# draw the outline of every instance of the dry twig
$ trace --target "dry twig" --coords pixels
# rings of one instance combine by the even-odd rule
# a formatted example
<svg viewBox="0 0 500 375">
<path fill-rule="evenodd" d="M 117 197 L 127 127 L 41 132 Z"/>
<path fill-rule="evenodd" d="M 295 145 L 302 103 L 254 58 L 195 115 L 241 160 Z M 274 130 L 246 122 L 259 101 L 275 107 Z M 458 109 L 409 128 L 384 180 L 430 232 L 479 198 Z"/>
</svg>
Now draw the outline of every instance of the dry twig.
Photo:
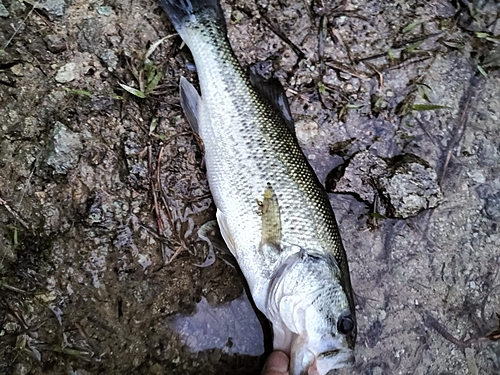
<svg viewBox="0 0 500 375">
<path fill-rule="evenodd" d="M 424 325 L 428 328 L 435 330 L 437 332 L 447 340 L 453 343 L 462 349 L 462 350 L 474 344 L 498 341 L 500 340 L 500 314 L 496 314 L 498 319 L 498 326 L 495 330 L 488 334 L 482 336 L 474 337 L 470 338 L 466 340 L 461 340 L 456 338 L 448 332 L 444 326 L 435 318 L 428 312 L 426 312 L 423 318 Z"/>
</svg>

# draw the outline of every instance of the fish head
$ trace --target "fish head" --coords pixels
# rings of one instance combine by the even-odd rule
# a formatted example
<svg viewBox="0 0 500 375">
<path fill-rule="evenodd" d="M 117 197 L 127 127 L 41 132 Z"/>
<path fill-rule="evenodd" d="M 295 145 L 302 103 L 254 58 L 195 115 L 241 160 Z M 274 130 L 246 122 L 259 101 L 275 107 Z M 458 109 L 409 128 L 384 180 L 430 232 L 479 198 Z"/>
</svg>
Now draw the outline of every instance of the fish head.
<svg viewBox="0 0 500 375">
<path fill-rule="evenodd" d="M 290 357 L 290 375 L 325 375 L 331 370 L 345 367 L 354 364 L 354 347 L 356 336 L 356 320 L 351 298 L 347 293 L 341 281 L 339 268 L 331 260 L 324 257 L 299 255 L 295 259 L 288 260 L 275 274 L 271 283 L 268 308 L 268 317 L 273 325 L 274 337 L 274 348 L 289 353 Z"/>
</svg>

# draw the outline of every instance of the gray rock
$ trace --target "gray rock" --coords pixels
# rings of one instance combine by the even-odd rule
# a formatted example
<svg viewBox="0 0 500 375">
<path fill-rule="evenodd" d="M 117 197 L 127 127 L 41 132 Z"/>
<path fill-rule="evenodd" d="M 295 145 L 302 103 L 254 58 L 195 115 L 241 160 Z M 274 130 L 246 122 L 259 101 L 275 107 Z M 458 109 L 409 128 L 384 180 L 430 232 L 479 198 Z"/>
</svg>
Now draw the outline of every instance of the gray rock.
<svg viewBox="0 0 500 375">
<path fill-rule="evenodd" d="M 55 174 L 65 174 L 76 166 L 83 148 L 81 138 L 79 134 L 69 129 L 63 124 L 59 122 L 56 122 L 53 132 L 52 141 L 46 163 L 48 166 L 52 168 Z"/>
<path fill-rule="evenodd" d="M 487 216 L 488 217 L 492 220 L 498 222 L 500 222 L 500 192 L 495 193 L 497 194 L 493 194 L 489 196 L 485 199 L 485 204 L 484 209 Z"/>
<path fill-rule="evenodd" d="M 98 7 L 97 8 L 97 13 L 101 15 L 108 16 L 112 15 L 111 14 L 112 8 L 109 6 L 100 6 Z"/>
<path fill-rule="evenodd" d="M 45 10 L 51 20 L 54 20 L 55 18 L 63 16 L 67 5 L 65 0 L 39 0 L 37 3 L 37 8 Z"/>
<path fill-rule="evenodd" d="M 94 53 L 99 50 L 99 43 L 101 36 L 102 26 L 98 19 L 94 18 L 90 18 L 83 21 L 80 31 L 78 35 L 78 48 L 82 51 Z"/>
<path fill-rule="evenodd" d="M 114 70 L 117 68 L 118 64 L 118 58 L 114 51 L 110 49 L 106 49 L 99 53 L 99 56 L 104 63 L 111 69 Z"/>
<path fill-rule="evenodd" d="M 66 44 L 63 40 L 62 38 L 57 35 L 53 34 L 52 34 L 45 36 L 44 41 L 49 51 L 55 54 L 60 53 L 66 50 L 67 48 Z"/>
<path fill-rule="evenodd" d="M 370 151 L 364 151 L 356 154 L 343 166 L 331 172 L 328 179 L 331 192 L 346 193 L 354 195 L 369 205 L 373 205 L 377 196 L 379 197 L 382 205 L 382 214 L 388 217 L 397 218 L 406 218 L 414 216 L 423 210 L 436 207 L 441 201 L 443 197 L 441 190 L 437 182 L 436 172 L 422 159 L 412 154 L 400 155 L 393 158 L 387 159 L 372 155 Z M 331 183 L 334 174 L 337 174 L 337 181 Z"/>
<path fill-rule="evenodd" d="M 373 155 L 368 151 L 364 151 L 356 154 L 349 160 L 342 177 L 338 181 L 333 191 L 339 193 L 346 193 L 354 195 L 358 197 L 369 204 L 373 203 L 377 193 L 373 179 L 378 177 L 383 174 L 387 166 L 385 161 L 381 158 Z"/>
<path fill-rule="evenodd" d="M 383 199 L 387 210 L 386 215 L 390 217 L 399 218 L 405 218 L 414 216 L 424 209 L 436 208 L 443 198 L 442 192 L 437 182 L 437 175 L 434 169 L 429 166 L 424 160 L 414 155 L 407 154 L 393 158 L 388 161 L 388 167 L 389 174 L 380 176 L 377 181 L 377 188 Z"/>
<path fill-rule="evenodd" d="M 73 81 L 76 77 L 77 76 L 76 69 L 77 67 L 75 63 L 71 62 L 70 62 L 61 67 L 58 71 L 55 77 L 55 80 L 60 83 L 67 83 Z"/>
<path fill-rule="evenodd" d="M 14 366 L 13 375 L 27 375 L 30 371 L 30 367 L 24 364 L 20 363 L 16 363 Z"/>
<path fill-rule="evenodd" d="M 10 14 L 8 10 L 3 4 L 0 0 L 0 17 L 9 17 Z"/>
</svg>

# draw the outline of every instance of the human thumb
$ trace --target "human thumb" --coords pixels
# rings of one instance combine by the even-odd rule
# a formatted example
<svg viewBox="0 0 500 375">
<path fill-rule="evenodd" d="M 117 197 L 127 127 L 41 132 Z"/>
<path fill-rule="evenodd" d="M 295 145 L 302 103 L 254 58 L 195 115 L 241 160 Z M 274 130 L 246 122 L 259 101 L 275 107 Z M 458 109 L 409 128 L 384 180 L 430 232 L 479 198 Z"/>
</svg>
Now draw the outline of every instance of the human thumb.
<svg viewBox="0 0 500 375">
<path fill-rule="evenodd" d="M 267 359 L 263 370 L 261 375 L 288 375 L 289 360 L 286 354 L 280 351 L 276 351 L 271 353 Z"/>
</svg>

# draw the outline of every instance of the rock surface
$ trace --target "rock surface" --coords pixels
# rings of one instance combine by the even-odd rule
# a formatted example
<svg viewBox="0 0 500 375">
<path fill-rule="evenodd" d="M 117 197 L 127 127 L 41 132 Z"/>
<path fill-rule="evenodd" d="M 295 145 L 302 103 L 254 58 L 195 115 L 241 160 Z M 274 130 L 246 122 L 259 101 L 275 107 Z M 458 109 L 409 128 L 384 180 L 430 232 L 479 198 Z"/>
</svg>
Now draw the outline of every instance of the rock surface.
<svg viewBox="0 0 500 375">
<path fill-rule="evenodd" d="M 376 156 L 367 151 L 363 151 L 356 154 L 344 164 L 337 167 L 327 176 L 326 183 L 327 188 L 331 192 L 353 194 L 372 208 L 377 201 L 381 202 L 377 212 L 385 217 L 398 218 L 407 218 L 412 217 L 424 210 L 437 207 L 444 197 L 438 184 L 437 175 L 433 168 L 421 158 L 411 154 L 406 154 L 387 159 Z"/>
</svg>

